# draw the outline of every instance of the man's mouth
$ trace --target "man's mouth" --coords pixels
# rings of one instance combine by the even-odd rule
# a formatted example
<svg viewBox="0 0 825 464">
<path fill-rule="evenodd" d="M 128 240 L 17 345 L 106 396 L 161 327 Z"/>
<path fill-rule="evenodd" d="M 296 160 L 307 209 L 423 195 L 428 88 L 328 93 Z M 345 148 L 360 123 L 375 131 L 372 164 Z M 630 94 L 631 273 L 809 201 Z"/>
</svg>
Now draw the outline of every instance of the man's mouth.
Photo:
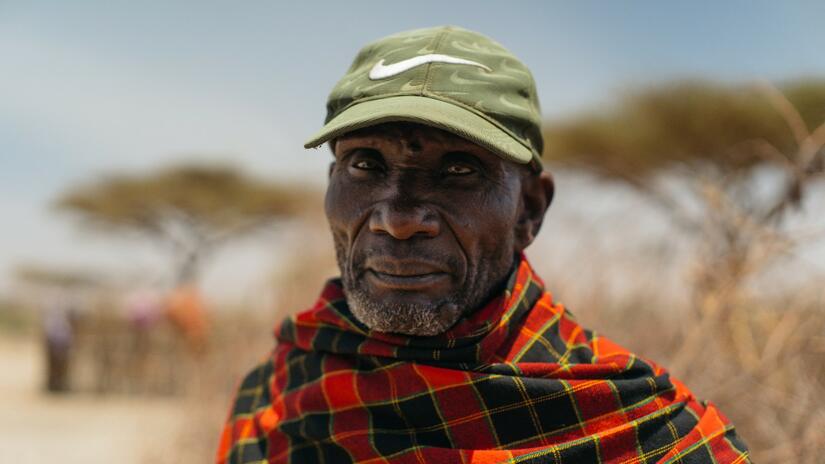
<svg viewBox="0 0 825 464">
<path fill-rule="evenodd" d="M 366 278 L 376 285 L 397 290 L 422 290 L 449 281 L 450 275 L 442 267 L 429 263 L 406 261 L 376 261 L 367 265 Z"/>
<path fill-rule="evenodd" d="M 417 274 L 399 275 L 384 273 L 372 270 L 368 270 L 366 276 L 379 286 L 402 290 L 419 290 L 431 287 L 449 278 L 449 274 L 442 272 L 437 272 L 422 274 Z"/>
</svg>

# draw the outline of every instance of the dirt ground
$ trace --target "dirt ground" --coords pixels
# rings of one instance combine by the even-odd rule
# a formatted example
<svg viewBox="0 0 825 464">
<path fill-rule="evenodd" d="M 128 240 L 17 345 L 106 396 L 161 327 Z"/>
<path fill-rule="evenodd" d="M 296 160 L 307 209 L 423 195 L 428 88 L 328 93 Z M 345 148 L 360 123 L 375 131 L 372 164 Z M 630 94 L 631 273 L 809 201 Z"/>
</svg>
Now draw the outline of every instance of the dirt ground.
<svg viewBox="0 0 825 464">
<path fill-rule="evenodd" d="M 48 395 L 42 393 L 41 385 L 43 362 L 37 338 L 0 338 L 0 444 L 0 462 L 20 464 L 54 462 L 66 463 L 115 462 L 123 464 L 151 462 L 163 457 L 172 447 L 179 434 L 183 412 L 180 402 L 174 399 L 108 397 L 101 397 L 90 394 Z"/>
</svg>

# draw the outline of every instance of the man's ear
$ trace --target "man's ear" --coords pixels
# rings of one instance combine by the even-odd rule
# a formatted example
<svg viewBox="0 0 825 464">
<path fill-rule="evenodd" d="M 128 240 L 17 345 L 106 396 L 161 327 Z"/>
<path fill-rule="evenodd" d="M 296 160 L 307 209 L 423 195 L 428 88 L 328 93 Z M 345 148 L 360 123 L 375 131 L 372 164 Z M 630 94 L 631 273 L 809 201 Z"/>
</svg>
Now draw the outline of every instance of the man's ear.
<svg viewBox="0 0 825 464">
<path fill-rule="evenodd" d="M 538 234 L 547 210 L 551 204 L 554 194 L 554 182 L 550 171 L 543 171 L 537 175 L 525 175 L 522 179 L 522 208 L 516 228 L 516 251 L 520 252 L 530 245 Z"/>
</svg>

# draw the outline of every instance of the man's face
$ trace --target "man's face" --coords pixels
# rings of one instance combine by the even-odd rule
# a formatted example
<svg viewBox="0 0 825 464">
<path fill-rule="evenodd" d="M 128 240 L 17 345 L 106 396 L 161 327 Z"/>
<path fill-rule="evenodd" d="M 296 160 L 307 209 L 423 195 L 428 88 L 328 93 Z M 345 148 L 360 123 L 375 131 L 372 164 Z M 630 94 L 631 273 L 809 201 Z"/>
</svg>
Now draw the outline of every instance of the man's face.
<svg viewBox="0 0 825 464">
<path fill-rule="evenodd" d="M 332 230 L 337 259 L 350 309 L 359 320 L 374 330 L 426 336 L 438 334 L 455 324 L 462 315 L 480 306 L 503 286 L 517 255 L 534 237 L 549 200 L 541 206 L 525 198 L 524 183 L 536 183 L 539 176 L 528 173 L 527 167 L 505 160 L 484 148 L 447 132 L 418 124 L 392 123 L 356 131 L 337 139 L 334 145 L 335 161 L 330 168 L 330 180 L 325 203 L 326 214 Z M 536 222 L 536 208 L 541 209 Z"/>
</svg>

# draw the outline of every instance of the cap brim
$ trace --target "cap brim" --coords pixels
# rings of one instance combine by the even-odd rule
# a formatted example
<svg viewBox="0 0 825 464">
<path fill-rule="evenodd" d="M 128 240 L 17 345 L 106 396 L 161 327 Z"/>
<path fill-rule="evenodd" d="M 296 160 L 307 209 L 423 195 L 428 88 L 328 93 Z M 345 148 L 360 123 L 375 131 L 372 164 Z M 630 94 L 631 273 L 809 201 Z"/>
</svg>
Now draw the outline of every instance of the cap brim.
<svg viewBox="0 0 825 464">
<path fill-rule="evenodd" d="M 443 129 L 478 144 L 507 159 L 522 164 L 530 163 L 534 153 L 528 148 L 496 125 L 472 111 L 455 104 L 432 98 L 420 96 L 395 96 L 361 102 L 350 107 L 331 120 L 305 143 L 305 148 L 317 147 L 328 141 L 353 130 L 393 121 L 404 121 L 421 123 Z"/>
</svg>

